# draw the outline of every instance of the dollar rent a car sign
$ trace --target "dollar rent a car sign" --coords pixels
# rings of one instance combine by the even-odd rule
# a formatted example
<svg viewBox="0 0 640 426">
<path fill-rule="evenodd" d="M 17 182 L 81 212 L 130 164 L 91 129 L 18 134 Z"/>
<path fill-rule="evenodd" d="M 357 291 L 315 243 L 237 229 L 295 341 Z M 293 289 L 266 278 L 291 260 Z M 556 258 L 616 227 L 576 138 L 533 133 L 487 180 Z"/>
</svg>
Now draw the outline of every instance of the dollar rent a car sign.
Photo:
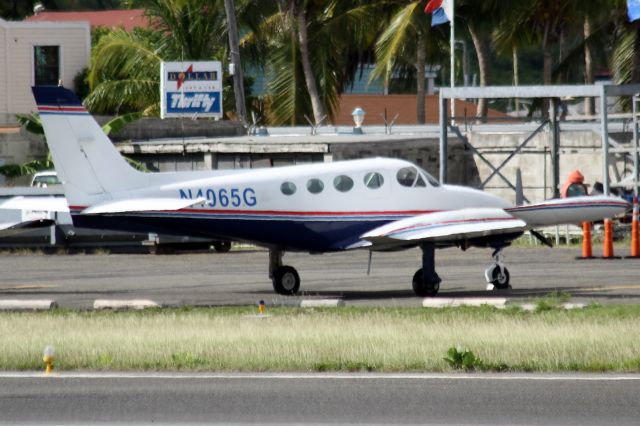
<svg viewBox="0 0 640 426">
<path fill-rule="evenodd" d="M 222 72 L 221 61 L 185 61 L 181 62 L 161 62 L 161 118 L 186 116 L 191 117 L 213 117 L 218 118 L 222 117 Z"/>
</svg>

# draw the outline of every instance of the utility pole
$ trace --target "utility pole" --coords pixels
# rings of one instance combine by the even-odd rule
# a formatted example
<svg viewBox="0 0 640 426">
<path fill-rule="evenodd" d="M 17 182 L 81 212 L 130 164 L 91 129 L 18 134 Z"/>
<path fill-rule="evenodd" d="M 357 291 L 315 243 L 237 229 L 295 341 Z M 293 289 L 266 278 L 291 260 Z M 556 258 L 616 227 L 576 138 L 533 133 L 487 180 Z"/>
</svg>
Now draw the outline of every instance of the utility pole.
<svg viewBox="0 0 640 426">
<path fill-rule="evenodd" d="M 231 67 L 233 76 L 236 110 L 237 119 L 245 126 L 248 124 L 245 102 L 245 97 L 243 81 L 243 73 L 239 49 L 239 43 L 236 19 L 234 0 L 224 0 L 228 29 L 229 44 L 231 55 Z"/>
</svg>

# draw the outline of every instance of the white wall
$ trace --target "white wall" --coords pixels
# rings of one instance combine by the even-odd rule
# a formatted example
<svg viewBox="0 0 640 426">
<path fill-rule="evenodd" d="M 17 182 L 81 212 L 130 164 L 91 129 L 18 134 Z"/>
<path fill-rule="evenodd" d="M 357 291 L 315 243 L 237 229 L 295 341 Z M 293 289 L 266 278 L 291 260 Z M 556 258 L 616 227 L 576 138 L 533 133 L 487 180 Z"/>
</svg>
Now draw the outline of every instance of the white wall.
<svg viewBox="0 0 640 426">
<path fill-rule="evenodd" d="M 8 22 L 0 19 L 0 113 L 28 113 L 36 108 L 31 92 L 31 87 L 34 81 L 33 64 L 33 50 L 35 45 L 55 45 L 60 46 L 60 74 L 66 87 L 73 88 L 73 79 L 78 72 L 88 65 L 90 54 L 90 27 L 88 22 Z"/>
</svg>

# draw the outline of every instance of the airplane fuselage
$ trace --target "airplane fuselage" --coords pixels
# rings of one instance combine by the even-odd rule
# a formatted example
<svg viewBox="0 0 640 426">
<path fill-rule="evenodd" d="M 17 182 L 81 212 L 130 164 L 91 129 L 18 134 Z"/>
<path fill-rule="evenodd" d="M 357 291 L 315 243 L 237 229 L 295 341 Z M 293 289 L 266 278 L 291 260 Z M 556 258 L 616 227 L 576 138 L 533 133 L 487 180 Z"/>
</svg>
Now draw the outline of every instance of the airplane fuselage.
<svg viewBox="0 0 640 426">
<path fill-rule="evenodd" d="M 75 222 L 80 226 L 101 227 L 168 232 L 191 235 L 203 235 L 234 240 L 248 240 L 265 246 L 288 250 L 319 252 L 342 250 L 359 241 L 362 234 L 392 221 L 420 214 L 473 207 L 508 207 L 509 203 L 493 195 L 469 188 L 440 184 L 425 171 L 404 160 L 377 158 L 251 170 L 212 176 L 206 172 L 182 173 L 180 181 L 175 181 L 175 174 L 149 174 L 150 186 L 141 191 L 128 192 L 127 196 L 192 199 L 199 202 L 191 207 L 175 212 L 152 212 L 105 216 L 90 216 L 77 214 L 85 206 L 72 206 Z"/>
</svg>

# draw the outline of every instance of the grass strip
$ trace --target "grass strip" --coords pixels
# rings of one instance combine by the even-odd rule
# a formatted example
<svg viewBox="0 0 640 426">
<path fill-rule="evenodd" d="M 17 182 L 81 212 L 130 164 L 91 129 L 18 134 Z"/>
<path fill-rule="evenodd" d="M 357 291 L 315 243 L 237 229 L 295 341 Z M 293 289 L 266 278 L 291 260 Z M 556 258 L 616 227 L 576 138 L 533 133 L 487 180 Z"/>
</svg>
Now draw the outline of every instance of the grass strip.
<svg viewBox="0 0 640 426">
<path fill-rule="evenodd" d="M 590 306 L 582 310 L 564 311 L 543 303 L 537 312 L 526 312 L 517 308 L 498 310 L 489 307 L 433 309 L 358 308 L 320 309 L 275 308 L 268 310 L 269 318 L 255 318 L 256 308 L 204 308 L 152 310 L 141 312 L 93 312 L 58 310 L 42 313 L 0 313 L 0 370 L 42 370 L 42 352 L 45 346 L 54 345 L 57 354 L 55 366 L 58 370 L 91 370 L 280 371 L 451 371 L 453 367 L 443 360 L 448 350 L 455 346 L 470 349 L 481 361 L 476 364 L 477 369 L 492 371 L 595 371 L 640 372 L 640 305 Z"/>
</svg>

